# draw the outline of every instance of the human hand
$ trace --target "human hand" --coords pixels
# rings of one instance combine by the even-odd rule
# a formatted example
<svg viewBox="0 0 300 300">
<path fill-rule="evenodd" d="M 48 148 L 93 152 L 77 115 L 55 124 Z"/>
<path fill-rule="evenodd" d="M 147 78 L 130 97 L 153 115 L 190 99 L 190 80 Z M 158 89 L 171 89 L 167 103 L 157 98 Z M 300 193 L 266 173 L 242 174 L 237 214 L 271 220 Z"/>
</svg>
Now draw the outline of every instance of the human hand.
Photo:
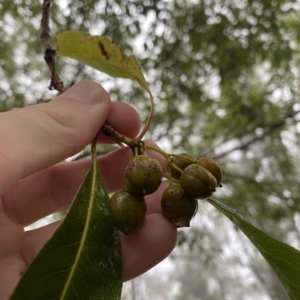
<svg viewBox="0 0 300 300">
<path fill-rule="evenodd" d="M 59 221 L 40 228 L 29 231 L 24 231 L 24 227 L 48 215 L 68 208 L 90 165 L 90 161 L 86 160 L 71 162 L 60 162 L 77 153 L 87 145 L 97 133 L 105 121 L 112 125 L 120 132 L 130 137 L 135 137 L 140 129 L 140 122 L 137 112 L 130 106 L 121 102 L 111 102 L 108 95 L 100 85 L 90 81 L 82 81 L 71 88 L 61 95 L 50 102 L 0 114 L 0 135 L 1 139 L 0 154 L 0 299 L 8 299 L 23 273 L 34 258 L 59 225 Z M 160 188 L 156 193 L 146 197 L 147 207 L 147 216 L 144 225 L 138 230 L 126 236 L 120 232 L 122 249 L 124 281 L 131 279 L 145 272 L 167 256 L 175 246 L 176 240 L 176 228 L 166 219 L 161 215 L 160 199 L 165 183 Z M 133 152 L 127 148 L 121 148 L 98 158 L 99 169 L 109 193 L 123 188 L 123 171 Z M 156 151 L 148 153 L 158 159 L 164 167 L 165 161 Z M 108 143 L 109 139 L 99 133 L 99 143 Z"/>
</svg>

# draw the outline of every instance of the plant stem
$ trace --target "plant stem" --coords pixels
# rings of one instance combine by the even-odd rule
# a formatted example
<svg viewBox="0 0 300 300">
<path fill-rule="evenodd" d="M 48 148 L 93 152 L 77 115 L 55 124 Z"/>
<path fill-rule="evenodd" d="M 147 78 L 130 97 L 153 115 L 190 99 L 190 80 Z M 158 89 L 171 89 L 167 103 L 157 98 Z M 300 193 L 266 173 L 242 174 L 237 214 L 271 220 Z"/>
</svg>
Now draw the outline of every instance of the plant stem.
<svg viewBox="0 0 300 300">
<path fill-rule="evenodd" d="M 163 155 L 167 160 L 169 163 L 170 158 L 169 157 L 170 155 L 162 150 L 158 148 L 147 145 L 145 145 L 145 148 L 151 150 L 155 151 Z"/>
<path fill-rule="evenodd" d="M 169 154 L 172 156 L 182 158 L 182 159 L 190 161 L 191 163 L 195 163 L 198 161 L 194 159 L 193 159 L 188 156 L 187 156 L 180 154 Z"/>
<path fill-rule="evenodd" d="M 129 146 L 129 147 L 133 147 L 135 145 L 136 141 L 120 133 L 110 125 L 109 126 L 106 122 L 102 127 L 101 130 L 105 135 L 111 138 L 115 141 L 118 141 L 123 143 Z"/>
<path fill-rule="evenodd" d="M 135 151 L 135 149 L 147 149 L 155 151 L 161 154 L 166 158 L 169 163 L 170 161 L 170 156 L 174 154 L 169 154 L 158 148 L 152 146 L 146 145 L 141 141 L 138 138 L 132 139 L 120 133 L 110 125 L 109 125 L 105 123 L 101 129 L 102 132 L 107 136 L 111 138 L 115 141 L 118 141 L 124 143 Z"/>
<path fill-rule="evenodd" d="M 47 64 L 51 74 L 51 79 L 49 87 L 50 91 L 54 89 L 62 93 L 65 91 L 65 87 L 58 74 L 56 71 L 56 50 L 52 48 L 49 42 L 50 38 L 50 28 L 49 24 L 50 14 L 50 10 L 53 0 L 44 0 L 43 3 L 42 13 L 41 26 L 41 32 L 40 36 L 42 43 L 44 51 L 44 57 L 46 64 Z"/>
<path fill-rule="evenodd" d="M 151 106 L 148 119 L 147 122 L 145 126 L 138 136 L 137 139 L 140 140 L 143 138 L 151 123 L 153 118 L 154 112 L 154 106 L 155 108 L 153 97 L 151 92 L 148 88 L 147 91 L 149 94 L 150 98 Z"/>
<path fill-rule="evenodd" d="M 97 157 L 97 149 L 96 151 L 97 143 L 97 135 L 93 138 L 91 146 L 92 162 L 95 163 L 96 163 Z"/>
</svg>

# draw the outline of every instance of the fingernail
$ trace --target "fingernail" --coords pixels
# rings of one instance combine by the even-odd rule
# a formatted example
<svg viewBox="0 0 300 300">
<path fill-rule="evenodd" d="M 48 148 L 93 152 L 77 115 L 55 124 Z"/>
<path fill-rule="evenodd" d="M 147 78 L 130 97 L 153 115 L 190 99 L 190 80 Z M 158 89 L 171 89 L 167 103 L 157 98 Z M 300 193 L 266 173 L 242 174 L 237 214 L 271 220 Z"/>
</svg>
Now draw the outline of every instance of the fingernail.
<svg viewBox="0 0 300 300">
<path fill-rule="evenodd" d="M 92 104 L 94 104 L 102 102 L 103 98 L 108 96 L 107 92 L 104 90 L 102 86 L 97 83 L 90 81 L 85 80 L 77 83 L 71 87 L 60 96 L 71 98 L 73 98 L 80 101 Z"/>
</svg>

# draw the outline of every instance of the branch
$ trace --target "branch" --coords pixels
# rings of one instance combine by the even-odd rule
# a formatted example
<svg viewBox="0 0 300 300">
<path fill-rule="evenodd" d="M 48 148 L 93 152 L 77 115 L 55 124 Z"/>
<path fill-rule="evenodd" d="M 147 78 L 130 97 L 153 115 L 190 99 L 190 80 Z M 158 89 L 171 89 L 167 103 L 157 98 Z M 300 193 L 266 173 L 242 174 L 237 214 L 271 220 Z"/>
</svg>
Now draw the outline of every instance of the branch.
<svg viewBox="0 0 300 300">
<path fill-rule="evenodd" d="M 49 24 L 50 16 L 50 8 L 52 4 L 53 0 L 44 0 L 43 3 L 42 13 L 41 26 L 41 32 L 40 36 L 42 43 L 44 51 L 44 58 L 47 64 L 51 74 L 51 81 L 49 87 L 50 90 L 56 90 L 61 93 L 65 91 L 65 89 L 64 85 L 56 71 L 55 60 L 56 62 L 56 50 L 52 48 L 49 42 L 50 38 L 50 28 Z"/>
<path fill-rule="evenodd" d="M 246 176 L 235 173 L 226 172 L 226 176 L 227 178 L 229 177 L 236 180 L 239 179 L 240 179 L 251 184 L 256 185 L 260 187 L 265 186 L 274 187 L 272 188 L 279 187 L 281 190 L 283 186 L 286 186 L 287 182 L 285 181 L 278 181 L 274 180 L 274 181 L 271 180 L 267 181 L 269 180 L 258 181 L 253 177 Z M 300 181 L 298 180 L 294 180 L 292 181 L 288 181 L 295 185 L 300 185 Z"/>
<path fill-rule="evenodd" d="M 281 127 L 286 124 L 286 120 L 289 118 L 294 118 L 299 112 L 300 114 L 300 110 L 296 110 L 298 111 L 290 111 L 282 120 L 275 122 L 272 124 L 270 126 L 261 136 L 257 137 L 255 137 L 244 143 L 240 145 L 226 151 L 213 157 L 214 159 L 218 159 L 225 156 L 234 151 L 238 150 L 242 150 L 247 148 L 252 144 L 260 140 L 263 140 L 264 138 L 275 130 Z"/>
<path fill-rule="evenodd" d="M 51 73 L 51 81 L 49 87 L 50 90 L 56 90 L 61 93 L 62 93 L 66 90 L 63 83 L 60 78 L 56 70 L 56 50 L 52 48 L 49 41 L 50 39 L 50 28 L 49 24 L 50 16 L 50 10 L 53 0 L 43 0 L 42 16 L 41 23 L 41 32 L 40 36 L 42 43 L 44 51 L 44 58 L 46 62 Z M 117 132 L 113 127 L 106 123 L 105 123 L 101 129 L 102 132 L 109 137 L 114 141 L 121 146 L 118 141 L 127 143 L 133 147 L 135 146 L 140 148 L 144 147 L 144 143 L 140 143 L 138 139 L 132 140 Z M 152 117 L 153 112 L 153 108 L 151 108 L 152 114 L 150 114 L 150 122 Z M 153 99 L 151 98 L 152 107 L 153 105 Z M 146 126 L 149 126 L 149 120 Z M 150 95 L 152 97 L 151 92 Z"/>
</svg>

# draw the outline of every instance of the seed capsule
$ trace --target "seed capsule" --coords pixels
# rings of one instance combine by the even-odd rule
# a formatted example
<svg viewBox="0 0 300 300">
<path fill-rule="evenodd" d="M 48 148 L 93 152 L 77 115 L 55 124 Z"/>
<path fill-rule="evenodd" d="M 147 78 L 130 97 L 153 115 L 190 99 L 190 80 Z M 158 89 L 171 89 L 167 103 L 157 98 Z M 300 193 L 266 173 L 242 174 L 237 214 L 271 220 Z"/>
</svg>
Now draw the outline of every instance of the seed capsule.
<svg viewBox="0 0 300 300">
<path fill-rule="evenodd" d="M 185 194 L 183 190 L 179 184 L 175 184 L 168 187 L 164 192 L 162 196 L 161 205 L 162 210 L 164 215 L 178 228 L 183 227 L 190 227 L 190 221 L 197 212 L 198 204 L 196 199 L 192 198 Z"/>
<path fill-rule="evenodd" d="M 172 162 L 174 163 L 170 165 L 173 179 L 174 178 L 179 179 L 181 175 L 181 172 L 177 169 L 175 168 L 173 164 L 177 165 L 176 166 L 182 170 L 186 169 L 185 168 L 193 163 L 196 163 L 196 159 L 188 154 L 186 153 L 180 153 L 182 154 L 172 156 Z"/>
<path fill-rule="evenodd" d="M 203 199 L 210 197 L 215 190 L 216 186 L 217 186 L 217 182 L 214 176 L 208 171 L 204 168 L 198 164 L 192 164 L 185 169 L 182 174 L 180 178 L 180 184 L 183 189 L 185 193 L 194 198 Z"/>
<path fill-rule="evenodd" d="M 146 208 L 146 204 L 143 196 L 133 195 L 130 194 L 124 190 L 122 190 L 113 194 L 110 200 L 110 213 L 111 219 L 115 227 L 119 230 L 125 234 L 128 234 L 137 229 L 143 224 L 145 218 Z"/>
<path fill-rule="evenodd" d="M 202 157 L 196 162 L 210 172 L 216 179 L 217 181 L 217 185 L 221 187 L 222 177 L 222 170 L 220 167 L 212 158 L 208 157 Z"/>
<path fill-rule="evenodd" d="M 140 155 L 130 160 L 125 170 L 125 183 L 126 189 L 129 193 L 139 195 L 145 195 L 154 193 L 160 185 L 162 179 L 162 175 L 163 175 L 161 166 L 157 160 L 146 155 Z"/>
</svg>

